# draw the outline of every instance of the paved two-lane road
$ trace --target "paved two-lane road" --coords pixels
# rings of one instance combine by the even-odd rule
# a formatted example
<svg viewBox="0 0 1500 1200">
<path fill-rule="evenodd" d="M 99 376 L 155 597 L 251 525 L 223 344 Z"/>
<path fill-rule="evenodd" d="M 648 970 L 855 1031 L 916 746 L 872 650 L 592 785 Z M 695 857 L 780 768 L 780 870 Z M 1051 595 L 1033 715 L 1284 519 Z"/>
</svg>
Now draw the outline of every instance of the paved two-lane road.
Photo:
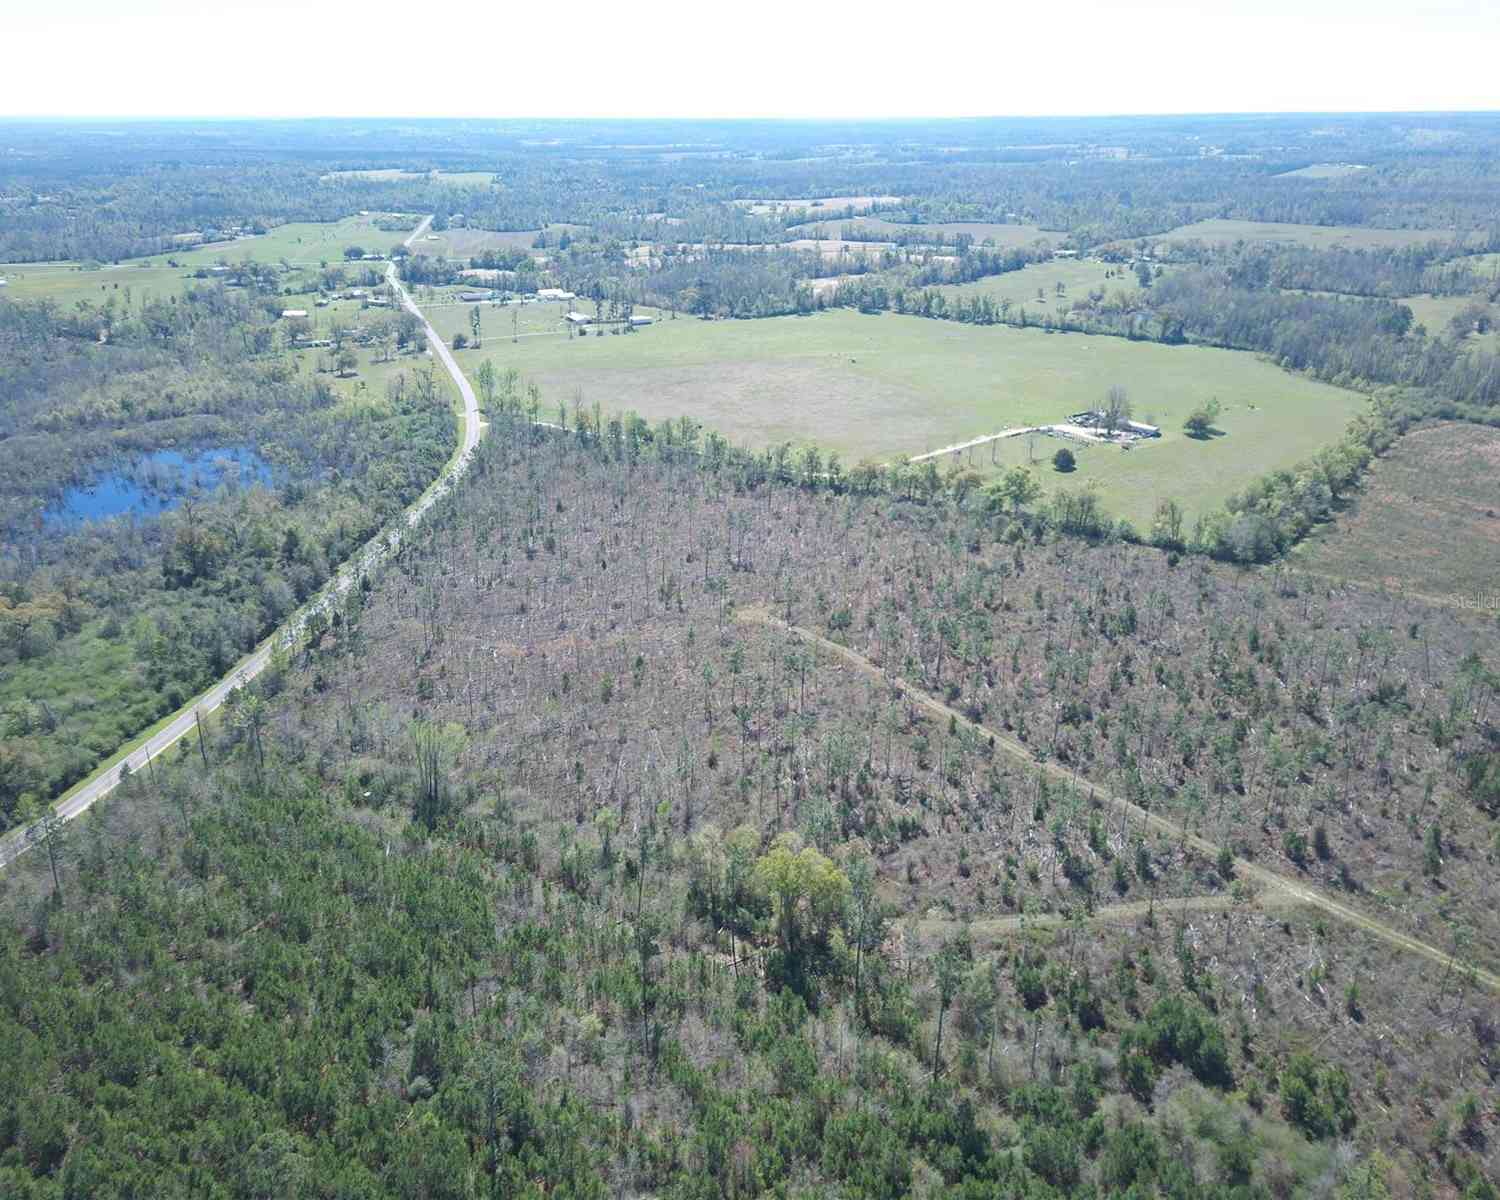
<svg viewBox="0 0 1500 1200">
<path fill-rule="evenodd" d="M 231 691 L 256 677 L 269 664 L 275 645 L 293 642 L 310 612 L 339 598 L 398 544 L 405 529 L 416 526 L 439 497 L 466 471 L 482 432 L 478 403 L 472 388 L 447 347 L 399 281 L 394 262 L 387 268 L 387 278 L 405 308 L 421 321 L 431 349 L 453 379 L 463 399 L 463 418 L 459 449 L 435 484 L 404 511 L 404 522 L 375 536 L 335 574 L 314 599 L 231 671 L 228 675 L 174 716 L 166 725 L 120 762 L 95 773 L 55 809 L 64 820 L 73 820 L 118 785 L 125 765 L 134 774 L 195 729 L 197 717 L 217 710 Z M 0 868 L 30 848 L 29 829 L 16 829 L 0 841 Z M 429 216 L 404 240 L 407 247 L 430 226 Z"/>
</svg>

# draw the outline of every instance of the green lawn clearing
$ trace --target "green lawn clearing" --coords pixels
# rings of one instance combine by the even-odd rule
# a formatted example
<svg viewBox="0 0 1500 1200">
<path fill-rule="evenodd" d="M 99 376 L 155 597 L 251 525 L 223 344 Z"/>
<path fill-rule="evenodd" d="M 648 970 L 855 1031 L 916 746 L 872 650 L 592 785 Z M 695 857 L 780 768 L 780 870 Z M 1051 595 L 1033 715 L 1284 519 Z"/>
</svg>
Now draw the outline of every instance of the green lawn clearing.
<svg viewBox="0 0 1500 1200">
<path fill-rule="evenodd" d="M 1043 471 L 1047 485 L 1096 483 L 1111 511 L 1145 524 L 1160 496 L 1174 496 L 1192 513 L 1211 506 L 1267 470 L 1291 465 L 1335 440 L 1366 401 L 1358 394 L 1300 378 L 1246 353 L 1004 327 L 979 327 L 891 314 L 867 316 L 846 310 L 752 321 L 660 320 L 634 333 L 568 337 L 559 312 L 549 333 L 546 311 L 530 313 L 532 337 L 506 338 L 503 309 L 484 308 L 484 347 L 458 356 L 471 379 L 486 358 L 500 370 L 513 367 L 541 386 L 548 409 L 561 402 L 599 403 L 605 411 L 634 410 L 653 420 L 689 414 L 742 445 L 813 441 L 853 461 L 916 455 L 1011 427 L 1054 422 L 1099 403 L 1114 383 L 1128 388 L 1137 418 L 1164 427 L 1165 436 L 1127 452 L 1105 447 L 1081 450 L 1079 469 L 1066 477 Z M 1198 442 L 1179 432 L 1187 412 L 1213 397 L 1221 401 L 1220 437 Z M 469 330 L 467 308 L 447 305 L 432 311 L 433 323 L 446 338 Z M 1026 458 L 1024 439 L 1000 443 L 993 454 L 1001 463 Z M 992 452 L 988 445 L 973 451 L 975 468 L 989 464 Z M 1047 456 L 1061 443 L 1043 438 Z"/>
</svg>

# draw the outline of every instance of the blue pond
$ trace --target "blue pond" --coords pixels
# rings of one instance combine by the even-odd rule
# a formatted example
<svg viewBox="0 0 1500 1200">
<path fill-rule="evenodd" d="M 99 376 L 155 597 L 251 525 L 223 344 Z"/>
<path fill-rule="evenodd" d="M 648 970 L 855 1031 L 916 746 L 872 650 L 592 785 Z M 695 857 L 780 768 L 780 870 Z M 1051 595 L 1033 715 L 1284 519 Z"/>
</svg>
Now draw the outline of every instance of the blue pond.
<svg viewBox="0 0 1500 1200">
<path fill-rule="evenodd" d="M 175 508 L 195 492 L 209 492 L 229 483 L 244 486 L 272 483 L 271 467 L 250 449 L 241 447 L 216 447 L 192 451 L 162 450 L 146 455 L 127 468 L 98 477 L 86 485 L 68 488 L 60 503 L 47 509 L 43 518 L 50 524 L 75 525 L 119 516 L 152 517 Z"/>
</svg>

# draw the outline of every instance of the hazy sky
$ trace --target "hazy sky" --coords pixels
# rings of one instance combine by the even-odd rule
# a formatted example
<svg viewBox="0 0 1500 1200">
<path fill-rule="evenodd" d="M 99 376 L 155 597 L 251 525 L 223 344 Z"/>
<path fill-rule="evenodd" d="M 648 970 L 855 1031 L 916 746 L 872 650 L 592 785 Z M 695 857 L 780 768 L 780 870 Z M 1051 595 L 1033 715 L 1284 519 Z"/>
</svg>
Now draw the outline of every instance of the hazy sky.
<svg viewBox="0 0 1500 1200">
<path fill-rule="evenodd" d="M 786 3 L 782 0 L 671 0 L 398 4 L 388 0 L 261 0 L 255 4 L 206 0 L 0 0 L 0 115 L 455 116 L 906 116 L 1500 108 L 1500 0 L 986 0 L 974 4 Z"/>
</svg>

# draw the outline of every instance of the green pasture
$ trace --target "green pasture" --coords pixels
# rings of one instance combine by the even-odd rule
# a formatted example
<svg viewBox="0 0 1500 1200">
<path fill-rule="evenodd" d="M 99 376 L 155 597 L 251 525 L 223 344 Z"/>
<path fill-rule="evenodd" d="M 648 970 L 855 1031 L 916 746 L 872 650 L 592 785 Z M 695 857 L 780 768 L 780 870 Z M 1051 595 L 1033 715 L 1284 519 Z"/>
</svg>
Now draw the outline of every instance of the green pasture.
<svg viewBox="0 0 1500 1200">
<path fill-rule="evenodd" d="M 138 304 L 145 299 L 179 295 L 192 273 L 179 267 L 154 265 L 148 261 L 133 261 L 117 266 L 86 266 L 71 262 L 26 263 L 0 265 L 0 278 L 7 279 L 7 286 L 0 290 L 0 298 L 33 300 L 50 299 L 63 308 L 70 308 L 81 300 L 103 305 L 112 296 L 123 305 L 127 291 L 132 304 Z"/>
<path fill-rule="evenodd" d="M 133 300 L 146 295 L 177 295 L 197 269 L 249 261 L 275 263 L 285 260 L 295 265 L 315 267 L 325 260 L 331 265 L 343 262 L 345 248 L 355 244 L 370 252 L 387 253 L 401 243 L 406 234 L 378 230 L 374 214 L 325 223 L 296 222 L 280 226 L 263 235 L 234 239 L 106 265 L 59 262 L 0 264 L 0 277 L 8 281 L 0 296 L 31 299 L 50 298 L 66 306 L 83 299 L 102 303 L 109 293 L 131 289 Z"/>
<path fill-rule="evenodd" d="M 51 299 L 65 307 L 84 300 L 102 304 L 113 293 L 121 303 L 128 288 L 135 304 L 148 297 L 178 296 L 199 268 L 250 261 L 270 263 L 287 262 L 315 269 L 325 259 L 330 265 L 344 262 L 344 248 L 355 244 L 370 252 L 389 252 L 404 239 L 405 233 L 378 230 L 375 215 L 366 215 L 325 223 L 296 222 L 277 227 L 266 234 L 177 250 L 162 254 L 105 265 L 68 262 L 0 264 L 0 277 L 8 280 L 0 296 L 15 299 Z"/>
<path fill-rule="evenodd" d="M 541 302 L 522 304 L 473 303 L 458 301 L 454 292 L 445 289 L 430 300 L 417 297 L 423 311 L 450 342 L 454 333 L 461 332 L 471 336 L 471 311 L 478 310 L 480 317 L 480 336 L 482 341 L 510 342 L 514 337 L 545 336 L 566 340 L 568 332 L 562 318 L 574 308 L 592 315 L 594 305 L 586 300 Z M 641 315 L 655 315 L 655 309 L 639 308 L 635 311 Z"/>
<path fill-rule="evenodd" d="M 1029 315 L 1058 314 L 1096 289 L 1103 289 L 1109 297 L 1118 292 L 1133 294 L 1140 289 L 1134 272 L 1126 267 L 1092 260 L 1074 259 L 1059 259 L 1028 266 L 1020 270 L 982 278 L 968 283 L 938 287 L 950 303 L 959 298 L 970 300 L 986 296 L 994 301 L 1008 300 L 1017 305 L 1025 305 Z"/>
<path fill-rule="evenodd" d="M 863 315 L 847 310 L 752 321 L 665 320 L 627 335 L 545 335 L 546 314 L 536 314 L 544 337 L 497 338 L 486 309 L 484 347 L 458 356 L 471 378 L 486 358 L 500 370 L 513 367 L 542 387 L 545 405 L 598 402 L 606 411 L 634 410 L 653 420 L 690 414 L 741 445 L 812 441 L 841 453 L 847 462 L 918 454 L 1016 426 L 1055 422 L 1100 402 L 1114 383 L 1128 388 L 1137 418 L 1163 426 L 1167 436 L 1127 452 L 1105 447 L 1082 450 L 1079 469 L 1066 478 L 1042 471 L 1046 485 L 1096 483 L 1109 509 L 1144 525 L 1161 496 L 1173 496 L 1192 512 L 1206 510 L 1269 469 L 1292 464 L 1336 439 L 1365 401 L 1360 395 L 1292 375 L 1247 353 L 997 326 L 981 327 L 890 314 Z M 1188 412 L 1213 397 L 1221 401 L 1220 436 L 1203 442 L 1179 432 Z M 444 337 L 469 330 L 467 309 L 441 306 L 430 315 Z M 994 455 L 1001 464 L 1026 458 L 1025 438 L 1000 444 Z M 985 445 L 973 453 L 975 469 L 989 465 L 992 451 Z M 1061 442 L 1039 438 L 1048 456 Z"/>
<path fill-rule="evenodd" d="M 358 245 L 368 252 L 388 253 L 404 240 L 407 232 L 389 232 L 378 228 L 377 221 L 390 215 L 369 214 L 349 217 L 333 222 L 291 222 L 274 228 L 264 234 L 175 251 L 139 261 L 165 266 L 168 257 L 188 269 L 249 261 L 276 263 L 284 260 L 295 265 L 316 265 L 325 260 L 330 264 L 342 262 L 346 246 Z M 419 218 L 410 220 L 413 228 Z"/>
<path fill-rule="evenodd" d="M 1181 407 L 1174 401 L 1136 403 L 1136 418 L 1162 426 L 1162 438 L 1139 441 L 1127 451 L 1116 446 L 1081 443 L 1047 435 L 1022 435 L 938 459 L 941 466 L 968 465 L 987 477 L 1015 465 L 1030 465 L 1045 491 L 1094 487 L 1109 514 L 1129 519 L 1145 534 L 1159 501 L 1172 498 L 1182 506 L 1190 524 L 1265 473 L 1293 465 L 1336 440 L 1364 404 L 1363 396 L 1294 377 L 1255 359 L 1250 360 L 1290 384 L 1287 392 L 1274 391 L 1275 380 L 1239 379 L 1239 386 L 1216 388 L 1223 410 L 1216 423 L 1217 435 L 1204 440 L 1187 437 L 1180 427 L 1190 405 Z M 1064 445 L 1075 453 L 1076 467 L 1070 472 L 1059 472 L 1052 466 L 1052 456 Z M 1237 370 L 1225 364 L 1225 384 Z M 1140 389 L 1126 385 L 1133 396 L 1140 397 Z M 1229 350 L 1206 353 L 1237 355 Z"/>
</svg>

